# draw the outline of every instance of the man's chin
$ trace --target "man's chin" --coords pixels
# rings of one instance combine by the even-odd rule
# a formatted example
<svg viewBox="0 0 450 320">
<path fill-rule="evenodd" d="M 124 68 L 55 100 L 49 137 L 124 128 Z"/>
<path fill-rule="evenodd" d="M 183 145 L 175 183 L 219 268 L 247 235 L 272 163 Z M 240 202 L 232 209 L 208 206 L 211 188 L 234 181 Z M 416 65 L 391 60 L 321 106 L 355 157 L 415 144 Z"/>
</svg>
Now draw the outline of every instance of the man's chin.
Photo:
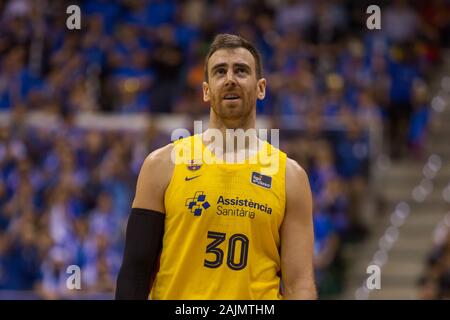
<svg viewBox="0 0 450 320">
<path fill-rule="evenodd" d="M 226 102 L 222 101 L 220 105 L 219 109 L 216 109 L 215 112 L 222 120 L 229 121 L 240 121 L 247 116 L 246 111 L 242 103 L 242 101 L 235 101 L 231 102 L 227 101 Z"/>
<path fill-rule="evenodd" d="M 242 107 L 242 103 L 243 104 L 241 99 L 237 99 L 233 100 L 223 100 L 222 103 L 222 107 L 225 108 L 238 108 Z"/>
<path fill-rule="evenodd" d="M 223 119 L 230 120 L 235 120 L 240 119 L 244 116 L 244 112 L 243 111 L 240 107 L 236 106 L 237 107 L 226 107 L 222 109 L 221 116 Z"/>
</svg>

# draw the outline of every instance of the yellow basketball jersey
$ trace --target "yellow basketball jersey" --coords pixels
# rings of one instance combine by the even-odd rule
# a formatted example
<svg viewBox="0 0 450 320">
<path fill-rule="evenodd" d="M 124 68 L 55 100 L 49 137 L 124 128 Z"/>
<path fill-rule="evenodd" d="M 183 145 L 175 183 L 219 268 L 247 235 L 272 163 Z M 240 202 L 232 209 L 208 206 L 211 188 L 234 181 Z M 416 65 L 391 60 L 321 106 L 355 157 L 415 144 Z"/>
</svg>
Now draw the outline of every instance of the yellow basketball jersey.
<svg viewBox="0 0 450 320">
<path fill-rule="evenodd" d="M 255 157 L 255 161 L 237 164 L 218 164 L 196 159 L 191 155 L 191 161 L 177 161 L 171 180 L 165 194 L 165 229 L 159 269 L 150 295 L 151 299 L 280 299 L 280 238 L 279 231 L 283 220 L 285 208 L 285 178 L 286 154 L 264 141 L 264 146 Z M 175 160 L 179 160 L 180 149 L 201 151 L 204 157 L 214 157 L 202 142 L 201 135 L 195 135 L 175 142 L 174 147 Z M 270 164 L 261 160 L 266 155 L 278 161 L 277 170 L 264 170 Z"/>
</svg>

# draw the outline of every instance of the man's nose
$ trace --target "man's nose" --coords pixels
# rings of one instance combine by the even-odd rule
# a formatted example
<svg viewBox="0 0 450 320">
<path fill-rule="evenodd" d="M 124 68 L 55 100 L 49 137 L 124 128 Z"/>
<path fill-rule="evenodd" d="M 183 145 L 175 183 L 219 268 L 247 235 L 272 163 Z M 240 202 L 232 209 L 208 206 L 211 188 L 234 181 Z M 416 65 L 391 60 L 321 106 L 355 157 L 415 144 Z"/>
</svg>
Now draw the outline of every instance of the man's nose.
<svg viewBox="0 0 450 320">
<path fill-rule="evenodd" d="M 228 70 L 226 75 L 226 79 L 225 84 L 227 86 L 232 86 L 236 85 L 235 76 L 233 70 Z"/>
</svg>

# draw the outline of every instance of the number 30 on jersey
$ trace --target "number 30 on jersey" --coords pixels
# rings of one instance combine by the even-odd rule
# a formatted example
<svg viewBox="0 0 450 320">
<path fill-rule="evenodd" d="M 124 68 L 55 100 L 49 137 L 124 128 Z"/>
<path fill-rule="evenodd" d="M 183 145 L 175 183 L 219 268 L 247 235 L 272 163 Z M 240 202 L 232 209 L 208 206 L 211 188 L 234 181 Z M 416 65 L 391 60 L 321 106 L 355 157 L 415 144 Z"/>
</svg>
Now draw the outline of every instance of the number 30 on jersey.
<svg viewBox="0 0 450 320">
<path fill-rule="evenodd" d="M 247 265 L 248 256 L 249 240 L 244 234 L 233 234 L 228 240 L 228 244 L 227 265 L 230 269 L 235 270 L 240 270 L 244 269 Z M 208 231 L 207 238 L 214 240 L 207 246 L 206 251 L 207 254 L 213 254 L 215 259 L 213 260 L 209 260 L 205 259 L 204 266 L 210 268 L 217 268 L 221 266 L 223 262 L 224 256 L 224 251 L 218 246 L 226 240 L 226 234 L 224 233 L 212 231 Z M 242 243 L 241 244 L 240 249 L 240 253 L 238 259 L 236 259 L 236 247 L 238 242 Z"/>
</svg>

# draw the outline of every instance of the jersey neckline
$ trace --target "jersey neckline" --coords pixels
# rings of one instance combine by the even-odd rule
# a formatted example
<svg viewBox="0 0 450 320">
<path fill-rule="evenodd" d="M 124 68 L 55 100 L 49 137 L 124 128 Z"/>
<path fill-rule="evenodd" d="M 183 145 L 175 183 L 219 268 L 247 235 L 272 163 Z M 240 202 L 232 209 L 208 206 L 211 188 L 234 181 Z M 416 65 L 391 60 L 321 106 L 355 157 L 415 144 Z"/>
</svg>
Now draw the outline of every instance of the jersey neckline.
<svg viewBox="0 0 450 320">
<path fill-rule="evenodd" d="M 240 167 L 244 166 L 255 165 L 259 163 L 258 158 L 260 158 L 261 154 L 264 150 L 268 150 L 269 145 L 267 141 L 258 138 L 259 150 L 255 153 L 246 159 L 242 162 L 227 162 L 218 158 L 204 143 L 202 137 L 203 137 L 203 133 L 193 135 L 193 139 L 195 139 L 200 143 L 202 151 L 202 155 L 204 158 L 205 154 L 213 160 L 215 165 L 227 166 Z"/>
</svg>

